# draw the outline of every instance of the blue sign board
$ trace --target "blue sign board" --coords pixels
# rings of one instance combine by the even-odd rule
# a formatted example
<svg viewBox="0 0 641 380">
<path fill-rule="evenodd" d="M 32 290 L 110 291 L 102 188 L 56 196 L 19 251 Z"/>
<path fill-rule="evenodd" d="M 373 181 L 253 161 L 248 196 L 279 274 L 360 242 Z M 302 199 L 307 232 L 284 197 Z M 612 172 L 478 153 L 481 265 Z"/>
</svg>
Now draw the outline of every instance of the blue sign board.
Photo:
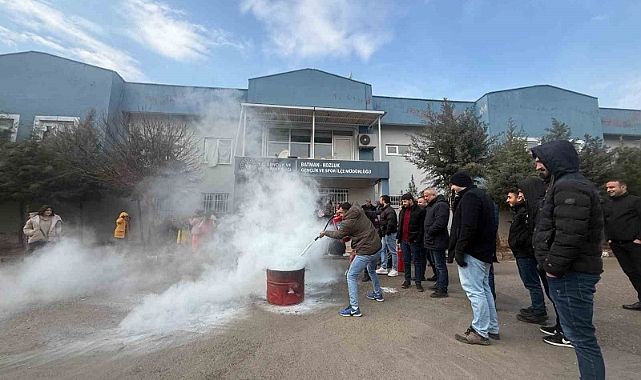
<svg viewBox="0 0 641 380">
<path fill-rule="evenodd" d="M 285 158 L 287 159 L 269 158 L 236 157 L 235 175 L 251 175 L 252 173 L 269 172 L 287 172 L 298 173 L 315 177 L 349 178 L 356 179 L 385 179 L 389 178 L 389 163 L 378 161 L 358 161 L 324 160 Z"/>
</svg>

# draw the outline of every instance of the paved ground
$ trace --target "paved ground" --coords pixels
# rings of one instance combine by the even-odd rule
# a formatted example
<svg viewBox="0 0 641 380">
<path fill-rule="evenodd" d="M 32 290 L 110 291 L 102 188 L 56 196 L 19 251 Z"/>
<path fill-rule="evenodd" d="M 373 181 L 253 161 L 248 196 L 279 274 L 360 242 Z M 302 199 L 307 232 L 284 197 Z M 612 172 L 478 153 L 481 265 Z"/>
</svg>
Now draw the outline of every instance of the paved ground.
<svg viewBox="0 0 641 380">
<path fill-rule="evenodd" d="M 514 316 L 518 309 L 527 305 L 528 295 L 519 282 L 515 262 L 502 262 L 496 266 L 499 316 L 502 340 L 488 347 L 468 346 L 454 340 L 453 334 L 463 332 L 472 320 L 470 306 L 459 286 L 455 267 L 450 264 L 451 282 L 450 297 L 446 299 L 430 299 L 429 292 L 419 293 L 414 289 L 400 290 L 401 278 L 382 277 L 383 285 L 397 289 L 399 293 L 387 294 L 383 304 L 362 299 L 363 318 L 342 318 L 336 312 L 347 304 L 346 283 L 340 282 L 329 286 L 321 301 L 327 305 L 307 314 L 287 315 L 275 313 L 259 299 L 244 313 L 244 317 L 206 332 L 178 331 L 168 335 L 127 338 L 118 337 L 117 325 L 139 300 L 137 295 L 95 295 L 35 306 L 18 312 L 0 314 L 0 379 L 343 379 L 347 378 L 370 379 L 566 379 L 579 378 L 573 349 L 552 347 L 543 343 L 537 326 L 518 322 Z M 638 379 L 641 372 L 641 312 L 622 311 L 621 304 L 635 300 L 634 292 L 613 258 L 606 258 L 603 279 L 597 286 L 595 320 L 610 379 Z M 331 264 L 337 272 L 344 271 L 346 260 L 333 260 Z M 370 285 L 360 288 L 362 296 Z"/>
</svg>

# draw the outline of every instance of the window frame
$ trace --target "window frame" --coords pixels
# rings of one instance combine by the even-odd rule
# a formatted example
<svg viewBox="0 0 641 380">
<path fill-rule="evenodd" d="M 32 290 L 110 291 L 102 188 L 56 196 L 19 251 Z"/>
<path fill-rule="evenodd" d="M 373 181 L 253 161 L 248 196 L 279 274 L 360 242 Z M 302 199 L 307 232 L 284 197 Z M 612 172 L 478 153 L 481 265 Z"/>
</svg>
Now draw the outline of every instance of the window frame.
<svg viewBox="0 0 641 380">
<path fill-rule="evenodd" d="M 41 139 L 43 138 L 45 130 L 42 124 L 45 122 L 56 122 L 67 123 L 71 122 L 77 125 L 80 121 L 80 117 L 58 116 L 46 116 L 40 115 L 34 117 L 34 122 L 32 131 L 33 135 Z"/>
<path fill-rule="evenodd" d="M 309 157 L 303 159 L 334 160 L 335 149 L 334 144 L 334 137 L 352 137 L 352 141 L 354 139 L 355 131 L 354 129 L 331 129 L 317 128 L 314 133 L 323 132 L 329 132 L 330 136 L 331 142 L 327 143 L 318 142 L 314 137 L 314 154 L 316 157 L 316 146 L 322 146 L 331 147 L 331 158 L 321 158 L 311 157 L 311 144 L 312 146 L 311 138 L 309 143 L 292 141 L 292 131 L 297 130 L 303 130 L 310 131 L 311 136 L 311 128 L 294 128 L 278 125 L 271 126 L 266 126 L 264 130 L 263 149 L 263 157 L 269 157 L 273 158 L 275 156 L 269 155 L 269 144 L 274 143 L 287 144 L 289 156 L 292 156 L 292 144 L 304 144 L 309 145 Z M 289 131 L 288 136 L 288 141 L 282 141 L 270 140 L 270 129 L 285 129 Z M 352 151 L 352 161 L 354 158 L 354 151 Z M 304 158 L 302 157 L 298 156 L 300 158 Z"/>
<path fill-rule="evenodd" d="M 399 153 L 400 151 L 400 147 L 405 147 L 409 150 L 410 145 L 406 144 L 385 144 L 386 156 L 403 156 L 403 157 L 407 156 L 407 153 Z M 394 148 L 396 149 L 396 153 L 391 153 L 389 148 Z"/>
<path fill-rule="evenodd" d="M 203 156 L 202 163 L 205 164 L 209 163 L 208 158 L 207 144 L 208 140 L 216 140 L 216 149 L 218 150 L 219 158 L 218 165 L 231 165 L 233 161 L 233 139 L 229 138 L 215 137 L 205 137 L 203 140 Z M 230 155 L 229 162 L 220 162 L 220 140 L 229 140 L 231 149 Z"/>
<path fill-rule="evenodd" d="M 11 142 L 15 142 L 17 138 L 17 136 L 19 125 L 20 115 L 18 114 L 8 114 L 0 113 L 0 119 L 12 120 L 13 124 L 12 125 L 9 129 L 11 133 L 9 141 Z"/>
<path fill-rule="evenodd" d="M 230 212 L 230 207 L 231 193 L 207 193 L 203 192 L 201 195 L 201 202 L 203 210 L 207 212 L 214 212 L 218 214 L 225 214 Z M 215 207 L 210 206 L 224 204 L 224 210 L 216 210 Z M 220 199 L 216 198 L 220 196 Z"/>
</svg>

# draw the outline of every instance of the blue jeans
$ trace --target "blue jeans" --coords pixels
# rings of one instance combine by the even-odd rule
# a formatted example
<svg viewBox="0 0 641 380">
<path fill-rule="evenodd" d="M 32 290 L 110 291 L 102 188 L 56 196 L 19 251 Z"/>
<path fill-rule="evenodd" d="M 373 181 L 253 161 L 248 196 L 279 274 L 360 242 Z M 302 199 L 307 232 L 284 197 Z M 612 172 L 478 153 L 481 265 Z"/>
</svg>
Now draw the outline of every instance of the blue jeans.
<svg viewBox="0 0 641 380">
<path fill-rule="evenodd" d="M 524 258 L 516 258 L 516 261 L 520 277 L 525 287 L 529 292 L 531 300 L 531 303 L 534 314 L 538 315 L 542 315 L 546 314 L 545 300 L 543 291 L 537 268 L 537 260 L 533 257 L 526 257 Z"/>
<path fill-rule="evenodd" d="M 425 274 L 425 268 L 424 263 L 426 259 L 422 245 L 405 242 L 401 242 L 402 259 L 404 266 L 404 276 L 406 284 L 411 282 L 411 262 L 414 261 L 415 277 L 415 284 L 421 284 L 421 280 Z"/>
<path fill-rule="evenodd" d="M 382 294 L 378 277 L 375 271 L 382 251 L 382 249 L 376 253 L 371 255 L 356 255 L 349 268 L 347 274 L 348 291 L 350 300 L 350 305 L 353 307 L 358 307 L 358 276 L 366 267 L 372 281 L 374 292 L 378 295 Z"/>
<path fill-rule="evenodd" d="M 392 233 L 392 234 L 384 236 L 381 241 L 382 243 L 381 266 L 382 268 L 387 269 L 389 254 L 392 258 L 392 269 L 397 271 L 398 267 L 398 256 L 396 244 L 396 239 L 397 233 Z"/>
<path fill-rule="evenodd" d="M 581 380 L 600 380 L 605 379 L 605 367 L 601 351 L 596 338 L 593 322 L 593 306 L 594 294 L 596 290 L 595 286 L 600 279 L 600 275 L 572 272 L 567 272 L 564 277 L 555 278 L 547 277 L 551 297 L 556 305 L 565 336 L 574 344 Z"/>
<path fill-rule="evenodd" d="M 494 269 L 493 262 L 490 266 L 489 280 L 489 284 L 494 301 L 496 299 L 495 280 Z"/>
<path fill-rule="evenodd" d="M 445 250 L 434 250 L 428 249 L 428 254 L 432 257 L 432 261 L 434 264 L 434 268 L 436 275 L 436 285 L 439 290 L 447 291 L 449 282 L 448 275 L 448 271 L 446 263 L 446 254 Z"/>
<path fill-rule="evenodd" d="M 483 262 L 466 253 L 464 259 L 468 266 L 462 267 L 458 266 L 458 269 L 461 285 L 471 303 L 473 314 L 473 319 L 472 326 L 477 333 L 483 337 L 488 338 L 488 332 L 495 333 L 499 332 L 498 320 L 494 300 L 489 283 L 489 277 L 491 264 Z"/>
</svg>

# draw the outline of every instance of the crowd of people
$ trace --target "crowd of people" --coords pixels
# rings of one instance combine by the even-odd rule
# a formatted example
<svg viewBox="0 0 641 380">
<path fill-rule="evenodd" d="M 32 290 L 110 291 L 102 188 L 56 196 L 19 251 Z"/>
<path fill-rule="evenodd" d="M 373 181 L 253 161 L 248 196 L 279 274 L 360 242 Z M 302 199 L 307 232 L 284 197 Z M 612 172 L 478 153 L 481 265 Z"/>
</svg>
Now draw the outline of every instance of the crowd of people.
<svg viewBox="0 0 641 380">
<path fill-rule="evenodd" d="M 622 308 L 641 311 L 641 198 L 628 193 L 626 184 L 620 180 L 612 180 L 605 185 L 610 200 L 602 201 L 597 188 L 579 172 L 579 157 L 573 145 L 566 140 L 557 140 L 532 148 L 532 155 L 541 178 L 525 178 L 506 191 L 506 201 L 513 213 L 508 242 L 515 257 L 519 275 L 530 296 L 531 305 L 520 310 L 516 317 L 520 321 L 539 325 L 545 342 L 555 346 L 575 348 L 581 379 L 605 379 L 605 366 L 593 325 L 594 293 L 603 271 L 602 246 L 604 237 L 637 293 L 639 300 Z M 450 177 L 450 187 L 454 196 L 451 204 L 433 188 L 425 189 L 416 201 L 411 193 L 403 195 L 399 214 L 391 207 L 389 195 L 381 195 L 379 206 L 373 206 L 368 200 L 362 208 L 346 202 L 339 205 L 338 214 L 344 219 L 340 229 L 319 234 L 337 239 L 352 238 L 352 249 L 347 277 L 350 304 L 339 312 L 343 316 L 362 316 L 358 298 L 357 280 L 360 272 L 366 271 L 365 281 L 371 279 L 374 291 L 365 297 L 381 302 L 385 300 L 377 275 L 398 276 L 399 259 L 404 265 L 404 279 L 400 287 L 409 288 L 413 280 L 419 293 L 424 291 L 423 281 L 430 280 L 436 283 L 429 287 L 433 298 L 447 297 L 449 282 L 447 262 L 456 262 L 460 284 L 471 304 L 473 320 L 464 333 L 455 335 L 455 339 L 467 344 L 490 345 L 490 341 L 500 339 L 493 284 L 493 264 L 496 260 L 496 244 L 498 225 L 498 207 L 486 192 L 474 185 L 473 179 L 465 172 L 458 172 Z M 548 317 L 544 293 L 550 301 L 556 313 L 556 323 L 547 326 Z M 434 270 L 434 276 L 424 279 L 427 261 Z"/>
</svg>

